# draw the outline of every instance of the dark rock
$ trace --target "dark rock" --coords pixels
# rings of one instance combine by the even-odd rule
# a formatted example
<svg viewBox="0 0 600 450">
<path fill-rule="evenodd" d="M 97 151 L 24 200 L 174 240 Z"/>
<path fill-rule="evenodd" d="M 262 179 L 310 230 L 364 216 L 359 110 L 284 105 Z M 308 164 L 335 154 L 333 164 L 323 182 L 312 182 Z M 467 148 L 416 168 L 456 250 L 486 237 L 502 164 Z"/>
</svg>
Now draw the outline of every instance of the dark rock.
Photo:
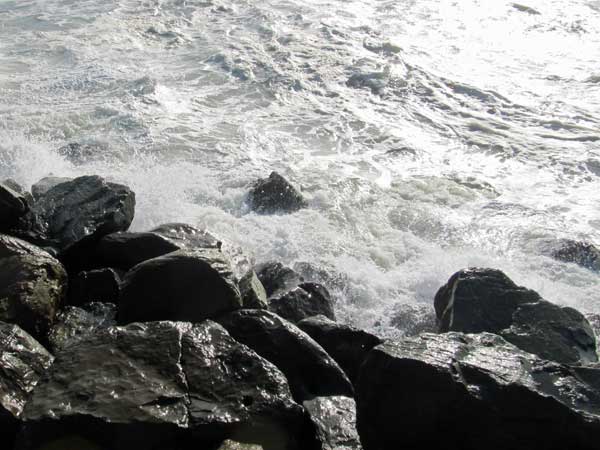
<svg viewBox="0 0 600 450">
<path fill-rule="evenodd" d="M 273 439 L 291 439 L 303 411 L 292 400 L 285 377 L 276 367 L 230 337 L 224 329 L 213 322 L 208 321 L 201 324 L 158 322 L 105 329 L 84 336 L 76 343 L 67 347 L 60 353 L 47 377 L 39 383 L 24 413 L 25 426 L 21 435 L 20 449 L 35 449 L 41 443 L 49 446 L 70 439 L 85 440 L 101 447 L 116 450 L 138 448 L 151 449 L 204 448 L 202 444 L 213 444 L 234 436 L 250 437 L 259 443 L 263 440 L 270 444 Z M 285 443 L 279 442 L 280 447 L 266 447 L 286 449 Z"/>
<path fill-rule="evenodd" d="M 424 332 L 437 332 L 437 321 L 435 311 L 430 305 L 414 304 L 400 303 L 395 305 L 390 313 L 390 320 L 389 325 L 402 332 L 403 336 L 414 336 Z"/>
<path fill-rule="evenodd" d="M 359 437 L 356 428 L 356 405 L 353 398 L 341 396 L 331 396 L 329 397 L 317 397 L 312 400 L 305 401 L 303 405 L 314 430 L 315 441 L 310 447 L 316 450 L 362 450 Z"/>
<path fill-rule="evenodd" d="M 469 333 L 490 332 L 500 335 L 523 350 L 536 354 L 544 358 L 568 364 L 576 364 L 597 362 L 596 345 L 593 331 L 584 316 L 574 309 L 560 307 L 544 300 L 534 291 L 518 286 L 501 271 L 492 269 L 471 269 L 460 271 L 453 275 L 445 286 L 440 289 L 435 297 L 435 309 L 440 325 L 439 332 L 458 331 Z"/>
<path fill-rule="evenodd" d="M 249 309 L 268 309 L 267 296 L 264 287 L 254 271 L 252 269 L 239 281 L 239 285 L 243 307 Z"/>
<path fill-rule="evenodd" d="M 295 287 L 304 281 L 295 271 L 278 262 L 268 262 L 258 265 L 255 269 L 257 276 L 263 285 L 265 289 L 268 298 L 287 291 Z"/>
<path fill-rule="evenodd" d="M 272 172 L 268 179 L 259 179 L 253 185 L 248 194 L 248 204 L 251 210 L 264 214 L 281 213 L 289 213 L 294 212 L 307 206 L 306 202 L 301 194 L 284 178 L 276 172 Z"/>
<path fill-rule="evenodd" d="M 426 334 L 400 341 L 388 341 L 372 350 L 361 369 L 357 390 L 357 426 L 365 450 L 440 448 L 451 450 L 561 450 L 566 449 L 591 450 L 597 448 L 600 435 L 600 369 L 571 367 L 543 360 L 508 343 L 500 337 L 492 334 L 466 335 L 452 332 L 440 335 Z"/>
<path fill-rule="evenodd" d="M 0 437 L 2 444 L 2 448 L 11 449 L 19 424 L 22 412 L 34 387 L 52 363 L 53 357 L 34 339 L 17 325 L 0 322 Z"/>
<path fill-rule="evenodd" d="M 56 354 L 68 345 L 70 345 L 88 334 L 116 325 L 116 316 L 117 310 L 116 305 L 109 303 L 89 303 L 80 307 L 68 306 L 59 313 L 56 318 L 56 322 L 49 334 L 49 341 L 51 350 Z"/>
<path fill-rule="evenodd" d="M 353 389 L 351 383 L 336 362 L 312 339 L 305 333 L 295 326 L 276 315 L 266 310 L 239 310 L 219 318 L 219 322 L 224 326 L 235 339 L 250 347 L 263 357 L 276 365 L 286 375 L 295 400 L 300 402 L 320 396 L 342 395 L 353 396 Z"/>
<path fill-rule="evenodd" d="M 31 188 L 32 194 L 34 199 L 37 200 L 44 195 L 51 189 L 56 186 L 62 183 L 68 182 L 72 180 L 72 178 L 49 176 L 43 178 L 34 184 L 33 184 Z"/>
<path fill-rule="evenodd" d="M 58 310 L 61 305 L 66 294 L 67 284 L 67 275 L 61 264 L 46 252 L 22 240 L 4 235 L 0 235 L 0 320 L 17 324 L 26 331 L 43 342 Z"/>
<path fill-rule="evenodd" d="M 192 322 L 199 322 L 242 307 L 240 294 L 228 263 L 217 249 L 191 251 L 181 250 L 140 263 L 126 274 L 122 282 L 118 318 L 119 323 L 142 322 L 160 320 L 184 320 Z"/>
<path fill-rule="evenodd" d="M 560 261 L 577 264 L 578 265 L 593 271 L 600 271 L 600 249 L 599 249 L 591 243 L 565 239 L 553 243 L 548 252 L 550 256 Z"/>
<path fill-rule="evenodd" d="M 279 296 L 270 299 L 268 309 L 294 324 L 303 319 L 317 315 L 323 315 L 335 321 L 333 306 L 330 294 L 324 286 L 314 283 L 303 283 L 297 287 Z"/>
<path fill-rule="evenodd" d="M 81 272 L 71 281 L 68 298 L 68 304 L 77 306 L 92 302 L 113 303 L 118 303 L 119 297 L 119 275 L 112 269 L 106 268 L 97 270 L 87 271 Z"/>
<path fill-rule="evenodd" d="M 350 380 L 354 383 L 357 378 L 359 369 L 370 350 L 374 347 L 382 342 L 380 338 L 365 331 L 346 325 L 335 322 L 324 316 L 316 316 L 300 321 L 297 326 L 323 347 L 328 354 L 337 362 L 347 375 Z"/>
<path fill-rule="evenodd" d="M 0 183 L 0 230 L 6 231 L 16 224 L 19 218 L 26 214 L 29 209 L 29 206 L 27 200 L 24 195 L 12 189 L 8 186 Z"/>
</svg>

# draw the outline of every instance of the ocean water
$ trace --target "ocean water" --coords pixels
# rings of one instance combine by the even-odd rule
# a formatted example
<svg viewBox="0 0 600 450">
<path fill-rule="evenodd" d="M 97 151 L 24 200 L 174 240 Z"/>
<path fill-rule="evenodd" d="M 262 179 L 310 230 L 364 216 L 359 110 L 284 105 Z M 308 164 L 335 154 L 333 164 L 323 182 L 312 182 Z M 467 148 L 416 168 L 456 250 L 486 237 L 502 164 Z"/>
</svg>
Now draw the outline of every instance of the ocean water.
<svg viewBox="0 0 600 450">
<path fill-rule="evenodd" d="M 141 231 L 165 222 L 181 221 L 204 227 L 243 250 L 256 262 L 275 259 L 290 265 L 308 262 L 327 275 L 341 320 L 384 332 L 396 303 L 431 303 L 436 290 L 458 269 L 474 265 L 500 268 L 518 283 L 539 291 L 546 299 L 586 311 L 600 311 L 600 278 L 597 273 L 541 255 L 540 240 L 566 237 L 600 243 L 600 1 L 572 0 L 475 1 L 323 0 L 250 1 L 234 0 L 0 0 L 0 178 L 11 177 L 28 187 L 42 177 L 98 174 L 133 187 L 138 203 L 133 229 Z M 310 207 L 291 215 L 260 216 L 248 211 L 243 198 L 253 180 L 276 170 L 302 188 Z M 83 158 L 70 159 L 57 150 L 69 142 L 89 143 L 91 149 Z"/>
</svg>

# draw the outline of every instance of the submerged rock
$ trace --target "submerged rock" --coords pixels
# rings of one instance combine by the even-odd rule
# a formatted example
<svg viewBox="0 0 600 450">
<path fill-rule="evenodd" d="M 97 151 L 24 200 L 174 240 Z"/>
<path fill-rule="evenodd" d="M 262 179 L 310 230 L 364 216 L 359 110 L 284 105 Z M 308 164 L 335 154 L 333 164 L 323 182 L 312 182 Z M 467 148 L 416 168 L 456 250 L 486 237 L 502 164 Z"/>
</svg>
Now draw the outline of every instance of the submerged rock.
<svg viewBox="0 0 600 450">
<path fill-rule="evenodd" d="M 304 280 L 295 271 L 278 262 L 271 261 L 258 265 L 255 269 L 257 276 L 263 285 L 265 289 L 268 298 L 287 291 L 299 285 Z"/>
<path fill-rule="evenodd" d="M 248 194 L 248 204 L 251 210 L 264 214 L 281 213 L 289 213 L 297 211 L 307 206 L 307 204 L 300 192 L 289 183 L 286 179 L 276 172 L 272 172 L 268 179 L 260 179 L 255 182 Z"/>
<path fill-rule="evenodd" d="M 0 322 L 0 437 L 3 448 L 11 449 L 19 424 L 22 412 L 29 398 L 30 394 L 40 379 L 53 362 L 53 357 L 45 348 L 17 325 Z"/>
<path fill-rule="evenodd" d="M 298 403 L 319 396 L 342 395 L 353 396 L 353 389 L 351 383 L 336 362 L 312 339 L 297 327 L 274 314 L 263 310 L 239 310 L 224 316 L 218 319 L 234 338 L 253 349 L 260 355 L 274 364 L 283 372 L 288 380 L 294 398 Z"/>
<path fill-rule="evenodd" d="M 67 286 L 67 274 L 60 263 L 46 252 L 26 242 L 19 239 L 0 234 L 0 320 L 17 324 L 26 331 L 38 339 L 43 341 L 66 294 Z"/>
<path fill-rule="evenodd" d="M 333 308 L 333 303 L 330 294 L 324 286 L 314 283 L 302 283 L 297 287 L 279 296 L 270 299 L 268 309 L 292 323 L 296 323 L 303 319 L 318 315 L 322 315 L 327 317 L 332 320 L 335 320 L 335 314 Z"/>
<path fill-rule="evenodd" d="M 600 369 L 570 367 L 545 360 L 520 350 L 500 337 L 492 334 L 467 335 L 452 332 L 440 335 L 426 334 L 396 342 L 388 341 L 372 350 L 361 369 L 357 390 L 358 428 L 364 448 L 380 450 L 404 448 L 442 448 L 450 450 L 561 450 L 566 449 L 591 450 L 597 448 L 600 435 Z"/>
<path fill-rule="evenodd" d="M 34 199 L 37 200 L 48 192 L 49 190 L 62 183 L 68 182 L 72 180 L 72 178 L 49 176 L 43 178 L 34 184 L 33 184 L 31 188 L 32 194 Z"/>
<path fill-rule="evenodd" d="M 118 320 L 121 324 L 139 321 L 143 322 L 161 320 L 183 320 L 193 322 L 199 322 L 239 308 L 242 304 L 239 290 L 228 263 L 217 249 L 191 251 L 181 250 L 148 260 L 137 265 L 125 275 L 121 287 Z"/>
<path fill-rule="evenodd" d="M 19 218 L 25 215 L 29 209 L 28 201 L 24 195 L 5 184 L 0 183 L 0 230 L 5 231 L 11 228 L 17 222 Z"/>
<path fill-rule="evenodd" d="M 315 441 L 311 447 L 317 450 L 362 450 L 359 436 L 356 429 L 356 405 L 353 398 L 341 396 L 332 396 L 328 397 L 317 397 L 313 400 L 305 401 L 303 405 L 310 422 L 314 428 Z"/>
<path fill-rule="evenodd" d="M 569 364 L 593 363 L 598 361 L 593 331 L 584 316 L 574 309 L 560 307 L 544 300 L 534 291 L 518 286 L 501 271 L 493 269 L 476 269 L 457 271 L 438 292 L 435 297 L 435 308 L 440 327 L 439 332 L 456 331 L 468 333 L 490 332 L 500 335 L 523 350 L 539 355 L 543 358 Z"/>
<path fill-rule="evenodd" d="M 560 261 L 576 264 L 580 266 L 596 272 L 600 271 L 600 249 L 590 243 L 566 239 L 564 239 L 546 245 L 545 252 L 550 256 Z"/>
<path fill-rule="evenodd" d="M 306 333 L 320 345 L 337 362 L 347 375 L 350 380 L 355 384 L 357 378 L 359 369 L 370 350 L 382 342 L 380 338 L 365 331 L 346 325 L 335 322 L 324 316 L 317 316 L 301 320 L 297 325 L 300 329 Z"/>
<path fill-rule="evenodd" d="M 267 295 L 263 285 L 253 270 L 250 270 L 239 282 L 239 286 L 242 299 L 243 307 L 249 309 L 268 309 Z"/>
</svg>

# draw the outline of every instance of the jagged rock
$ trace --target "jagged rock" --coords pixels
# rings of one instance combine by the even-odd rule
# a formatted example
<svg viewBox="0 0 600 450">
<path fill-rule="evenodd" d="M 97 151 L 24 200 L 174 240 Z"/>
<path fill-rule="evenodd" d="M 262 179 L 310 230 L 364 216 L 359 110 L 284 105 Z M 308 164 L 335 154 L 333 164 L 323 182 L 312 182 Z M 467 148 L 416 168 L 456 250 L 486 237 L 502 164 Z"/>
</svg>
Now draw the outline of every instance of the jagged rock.
<svg viewBox="0 0 600 450">
<path fill-rule="evenodd" d="M 111 303 L 99 303 L 95 302 L 86 304 L 81 307 L 68 306 L 59 313 L 56 318 L 56 322 L 49 334 L 49 339 L 50 347 L 55 354 L 67 346 L 75 342 L 83 337 L 100 329 L 104 329 L 116 325 L 116 320 L 117 306 Z"/>
<path fill-rule="evenodd" d="M 311 400 L 305 401 L 303 405 L 314 430 L 315 442 L 310 447 L 316 450 L 362 450 L 359 436 L 356 429 L 356 405 L 353 398 L 341 396 L 331 396 L 329 397 L 317 397 Z"/>
<path fill-rule="evenodd" d="M 19 218 L 25 215 L 29 209 L 28 201 L 24 195 L 14 190 L 7 185 L 0 183 L 0 230 L 5 231 L 15 225 Z"/>
<path fill-rule="evenodd" d="M 365 331 L 346 325 L 335 322 L 324 316 L 315 316 L 300 321 L 297 325 L 300 329 L 306 333 L 320 345 L 337 362 L 347 375 L 350 380 L 355 384 L 357 378 L 359 369 L 370 350 L 382 342 L 380 338 Z"/>
<path fill-rule="evenodd" d="M 593 331 L 584 316 L 574 309 L 560 307 L 544 300 L 534 291 L 518 286 L 499 270 L 478 268 L 458 271 L 436 294 L 434 304 L 440 327 L 439 332 L 456 331 L 468 333 L 490 332 L 500 335 L 523 350 L 536 354 L 543 358 L 569 364 L 593 363 L 598 361 Z"/>
<path fill-rule="evenodd" d="M 207 321 L 196 325 L 179 322 L 156 322 L 104 329 L 82 337 L 78 342 L 63 349 L 48 375 L 37 387 L 24 412 L 25 426 L 20 438 L 20 449 L 35 449 L 42 443 L 49 446 L 67 439 L 80 439 L 110 450 L 192 448 L 200 448 L 233 437 L 242 441 L 272 444 L 276 440 L 280 446 L 267 448 L 287 448 L 287 442 L 295 435 L 303 410 L 293 402 L 285 377 L 277 368 L 245 346 L 237 342 L 218 324 Z"/>
<path fill-rule="evenodd" d="M 335 321 L 335 314 L 333 308 L 333 303 L 330 294 L 324 286 L 314 283 L 302 283 L 297 287 L 277 297 L 272 297 L 269 301 L 269 310 L 288 320 L 293 323 L 296 323 L 303 319 L 317 315 L 323 315 Z"/>
<path fill-rule="evenodd" d="M 119 297 L 119 286 L 120 280 L 118 274 L 112 269 L 107 268 L 103 269 L 81 272 L 71 281 L 68 299 L 68 304 L 77 306 L 92 302 L 113 303 L 118 303 Z"/>
<path fill-rule="evenodd" d="M 72 180 L 72 178 L 49 176 L 43 178 L 31 186 L 31 191 L 34 199 L 37 200 L 48 192 L 49 190 L 62 183 L 68 182 Z"/>
<path fill-rule="evenodd" d="M 390 320 L 389 325 L 402 332 L 403 336 L 413 336 L 425 332 L 437 332 L 437 321 L 435 311 L 430 305 L 400 303 L 395 305 L 390 313 Z"/>
<path fill-rule="evenodd" d="M 242 299 L 243 307 L 249 309 L 268 309 L 267 296 L 264 287 L 254 271 L 250 270 L 239 282 L 239 286 Z"/>
<path fill-rule="evenodd" d="M 19 424 L 22 412 L 34 387 L 52 363 L 54 357 L 31 336 L 16 325 L 0 322 L 0 438 L 3 448 L 11 449 Z"/>
<path fill-rule="evenodd" d="M 119 323 L 142 322 L 158 320 L 184 320 L 194 322 L 199 322 L 242 307 L 240 294 L 229 265 L 220 252 L 214 248 L 205 250 L 180 250 L 140 263 L 127 273 L 122 281 L 118 318 Z"/>
<path fill-rule="evenodd" d="M 248 194 L 248 204 L 251 210 L 264 214 L 281 213 L 291 213 L 308 206 L 302 195 L 284 178 L 276 172 L 272 172 L 268 179 L 259 179 L 253 185 Z"/>
<path fill-rule="evenodd" d="M 547 245 L 546 251 L 551 257 L 564 262 L 573 263 L 593 271 L 600 271 L 600 249 L 588 242 L 583 242 L 567 239 L 562 239 Z"/>
<path fill-rule="evenodd" d="M 600 435 L 600 369 L 571 367 L 548 361 L 520 350 L 500 337 L 487 333 L 472 335 L 451 332 L 442 335 L 426 334 L 398 341 L 387 341 L 373 349 L 362 366 L 357 387 L 357 425 L 364 448 L 380 450 L 404 448 L 442 448 L 450 450 L 559 450 L 566 449 L 591 450 L 597 448 Z"/>
<path fill-rule="evenodd" d="M 223 243 L 207 231 L 198 229 L 190 225 L 181 223 L 168 223 L 160 226 L 151 231 L 166 238 L 180 249 L 194 250 L 200 248 L 209 248 L 220 249 Z"/>
<path fill-rule="evenodd" d="M 0 234 L 0 320 L 18 325 L 39 340 L 43 341 L 66 294 L 67 284 L 67 275 L 61 264 L 46 252 L 26 242 L 19 239 Z"/>
<path fill-rule="evenodd" d="M 286 375 L 295 400 L 301 402 L 319 396 L 344 395 L 353 396 L 353 388 L 347 377 L 331 356 L 309 336 L 297 327 L 267 310 L 239 310 L 219 318 L 219 322 L 224 326 L 235 339 L 250 347 L 263 357 L 276 365 Z"/>
<path fill-rule="evenodd" d="M 258 265 L 255 269 L 257 276 L 263 285 L 265 289 L 268 298 L 287 291 L 295 287 L 304 281 L 295 271 L 278 262 L 268 262 Z"/>
</svg>

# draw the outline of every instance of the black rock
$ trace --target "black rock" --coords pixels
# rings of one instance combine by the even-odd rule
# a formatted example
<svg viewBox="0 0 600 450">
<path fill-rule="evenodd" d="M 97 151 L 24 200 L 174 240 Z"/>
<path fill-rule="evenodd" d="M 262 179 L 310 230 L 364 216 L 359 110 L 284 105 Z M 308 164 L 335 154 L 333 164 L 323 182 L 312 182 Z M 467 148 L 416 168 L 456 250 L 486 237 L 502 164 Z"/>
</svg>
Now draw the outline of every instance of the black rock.
<svg viewBox="0 0 600 450">
<path fill-rule="evenodd" d="M 290 440 L 294 433 L 303 410 L 292 401 L 285 377 L 276 367 L 230 337 L 224 329 L 215 323 L 208 321 L 194 326 L 188 323 L 158 322 L 108 328 L 84 336 L 78 342 L 68 346 L 59 354 L 49 374 L 38 385 L 24 412 L 25 425 L 19 443 L 21 449 L 35 449 L 42 443 L 49 446 L 75 440 L 82 440 L 112 450 L 139 448 L 149 449 L 206 448 L 232 436 L 249 437 L 250 442 L 269 443 L 276 439 Z M 279 447 L 264 447 L 285 449 L 287 445 L 278 440 Z"/>
<path fill-rule="evenodd" d="M 400 331 L 405 336 L 413 336 L 425 332 L 436 332 L 438 327 L 435 311 L 431 305 L 400 303 L 393 306 L 392 311 L 388 312 L 390 318 L 389 325 Z"/>
<path fill-rule="evenodd" d="M 22 412 L 34 387 L 53 362 L 53 358 L 44 347 L 17 325 L 0 322 L 0 440 L 2 448 L 11 449 L 19 425 Z"/>
<path fill-rule="evenodd" d="M 309 336 L 297 327 L 274 314 L 264 310 L 237 310 L 218 319 L 234 338 L 253 349 L 261 356 L 275 364 L 286 375 L 295 400 L 301 402 L 320 396 L 342 395 L 353 396 L 353 388 L 347 377 L 331 356 Z"/>
<path fill-rule="evenodd" d="M 267 296 L 264 287 L 254 271 L 250 270 L 239 282 L 239 287 L 242 299 L 243 307 L 247 309 L 268 309 Z"/>
<path fill-rule="evenodd" d="M 554 258 L 561 261 L 575 264 L 593 271 L 600 271 L 600 249 L 590 243 L 566 239 L 553 242 L 548 253 Z"/>
<path fill-rule="evenodd" d="M 242 303 L 239 291 L 229 265 L 220 252 L 213 249 L 191 251 L 181 250 L 148 260 L 137 265 L 125 275 L 121 287 L 118 318 L 119 323 L 142 322 L 161 320 L 184 320 L 192 322 L 199 322 L 242 307 Z"/>
<path fill-rule="evenodd" d="M 323 315 L 334 321 L 335 317 L 333 307 L 333 303 L 330 294 L 324 286 L 314 283 L 303 283 L 297 287 L 277 297 L 272 297 L 269 301 L 269 310 L 277 314 L 292 323 L 296 323 L 303 319 L 317 315 Z"/>
<path fill-rule="evenodd" d="M 15 225 L 20 217 L 24 216 L 29 209 L 28 201 L 24 195 L 4 184 L 0 183 L 0 231 L 6 231 Z"/>
<path fill-rule="evenodd" d="M 251 210 L 264 214 L 281 213 L 291 213 L 308 206 L 302 195 L 284 178 L 276 172 L 272 172 L 268 179 L 259 179 L 253 185 L 248 194 L 248 204 Z"/>
<path fill-rule="evenodd" d="M 304 281 L 295 271 L 278 262 L 269 262 L 258 265 L 255 269 L 258 278 L 264 286 L 268 298 L 287 291 L 295 287 Z"/>
<path fill-rule="evenodd" d="M 26 242 L 19 239 L 0 234 L 0 320 L 18 325 L 39 340 L 43 342 L 58 310 L 61 305 L 66 294 L 67 286 L 67 275 L 61 264 L 46 252 Z"/>
<path fill-rule="evenodd" d="M 314 431 L 315 442 L 309 444 L 305 447 L 317 450 L 362 450 L 359 436 L 356 429 L 356 405 L 353 398 L 341 396 L 332 396 L 328 397 L 317 397 L 302 403 Z"/>
<path fill-rule="evenodd" d="M 37 200 L 44 195 L 51 189 L 56 186 L 62 183 L 68 182 L 72 180 L 72 178 L 50 176 L 43 178 L 31 186 L 31 191 L 34 199 Z"/>
<path fill-rule="evenodd" d="M 89 303 L 80 307 L 68 306 L 59 313 L 56 318 L 56 322 L 49 334 L 49 341 L 51 349 L 55 355 L 68 345 L 70 345 L 88 334 L 116 325 L 117 306 L 111 303 Z"/>
<path fill-rule="evenodd" d="M 119 297 L 119 286 L 120 280 L 118 274 L 112 269 L 107 268 L 80 272 L 71 282 L 68 297 L 68 304 L 78 306 L 91 302 L 114 303 L 118 303 Z"/>
<path fill-rule="evenodd" d="M 500 337 L 487 333 L 472 335 L 451 332 L 439 335 L 425 334 L 400 341 L 388 341 L 372 350 L 361 369 L 357 390 L 357 426 L 365 450 L 440 448 L 451 450 L 561 450 L 565 449 L 590 450 L 597 448 L 600 437 L 600 369 L 571 367 L 548 361 L 520 350 Z"/>
<path fill-rule="evenodd" d="M 490 332 L 500 335 L 523 350 L 539 355 L 543 358 L 569 364 L 593 363 L 598 361 L 593 331 L 584 316 L 574 309 L 560 307 L 544 300 L 534 291 L 518 286 L 501 271 L 492 269 L 470 269 L 460 271 L 453 275 L 445 286 L 440 289 L 435 297 L 435 308 L 440 326 L 439 332 L 456 331 L 468 333 Z"/>
<path fill-rule="evenodd" d="M 355 384 L 357 378 L 359 369 L 370 350 L 382 342 L 380 338 L 363 330 L 335 322 L 324 316 L 316 316 L 300 321 L 297 326 L 323 347 L 330 356 L 337 362 L 347 375 L 350 380 Z"/>
</svg>

